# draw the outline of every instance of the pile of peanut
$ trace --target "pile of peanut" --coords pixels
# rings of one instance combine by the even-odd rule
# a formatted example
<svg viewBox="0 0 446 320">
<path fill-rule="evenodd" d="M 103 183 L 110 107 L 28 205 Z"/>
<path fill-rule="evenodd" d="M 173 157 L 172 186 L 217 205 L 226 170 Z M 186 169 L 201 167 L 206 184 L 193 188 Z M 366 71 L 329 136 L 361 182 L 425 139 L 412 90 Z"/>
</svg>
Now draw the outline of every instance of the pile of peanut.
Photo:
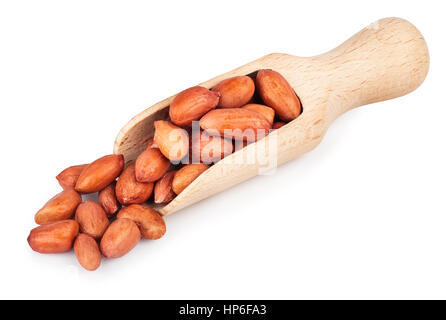
<svg viewBox="0 0 446 320">
<path fill-rule="evenodd" d="M 33 250 L 42 253 L 57 253 L 69 251 L 73 248 L 80 265 L 89 270 L 95 270 L 100 266 L 102 257 L 115 258 L 123 256 L 136 246 L 140 239 L 159 239 L 166 233 L 166 227 L 163 218 L 157 211 L 143 204 L 153 196 L 154 204 L 168 204 L 212 164 L 252 142 L 259 140 L 273 130 L 298 117 L 301 112 L 301 104 L 294 91 L 283 76 L 273 70 L 259 70 L 254 79 L 248 76 L 239 76 L 223 80 L 212 89 L 196 86 L 179 93 L 171 102 L 169 111 L 170 121 L 154 121 L 155 132 L 153 139 L 133 163 L 126 167 L 123 155 L 107 155 L 88 164 L 72 166 L 64 170 L 56 177 L 63 190 L 47 202 L 35 215 L 35 221 L 39 226 L 29 232 L 28 243 Z M 98 193 L 97 201 L 83 201 L 81 194 Z M 200 128 L 197 135 L 192 133 L 192 128 L 196 120 Z"/>
</svg>

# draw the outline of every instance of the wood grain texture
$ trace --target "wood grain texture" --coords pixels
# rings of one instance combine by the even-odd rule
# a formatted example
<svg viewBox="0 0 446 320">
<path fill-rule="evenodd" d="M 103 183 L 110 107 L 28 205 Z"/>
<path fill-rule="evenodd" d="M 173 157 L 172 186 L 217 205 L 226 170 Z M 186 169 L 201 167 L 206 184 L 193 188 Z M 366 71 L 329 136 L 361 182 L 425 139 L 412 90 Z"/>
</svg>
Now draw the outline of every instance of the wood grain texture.
<svg viewBox="0 0 446 320">
<path fill-rule="evenodd" d="M 262 145 L 270 146 L 267 156 L 271 163 L 279 165 L 297 157 L 313 149 L 319 144 L 331 123 L 344 112 L 356 107 L 402 96 L 416 89 L 424 80 L 428 72 L 429 64 L 429 54 L 423 37 L 413 25 L 403 19 L 395 18 L 386 18 L 373 23 L 330 52 L 314 57 L 304 58 L 275 52 L 201 84 L 210 89 L 222 80 L 230 77 L 251 74 L 261 69 L 272 69 L 282 74 L 292 86 L 302 102 L 303 112 L 298 118 L 256 143 L 251 144 L 220 161 L 201 175 L 170 203 L 157 209 L 164 215 L 172 213 L 261 173 L 268 165 L 264 164 L 265 157 L 249 158 Z M 114 152 L 124 154 L 126 162 L 132 162 L 143 151 L 154 132 L 153 121 L 161 119 L 168 119 L 168 107 L 174 95 L 156 104 L 140 113 L 121 129 L 115 141 Z"/>
</svg>

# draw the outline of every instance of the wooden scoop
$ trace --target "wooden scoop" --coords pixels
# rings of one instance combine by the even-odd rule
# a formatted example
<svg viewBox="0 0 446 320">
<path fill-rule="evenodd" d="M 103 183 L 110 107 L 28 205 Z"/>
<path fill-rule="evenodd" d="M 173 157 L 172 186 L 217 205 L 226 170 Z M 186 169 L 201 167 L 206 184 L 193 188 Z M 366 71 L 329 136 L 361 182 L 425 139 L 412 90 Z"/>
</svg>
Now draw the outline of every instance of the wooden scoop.
<svg viewBox="0 0 446 320">
<path fill-rule="evenodd" d="M 256 143 L 253 143 L 218 162 L 200 176 L 171 202 L 163 207 L 158 208 L 161 214 L 167 215 L 259 174 L 263 172 L 266 167 L 278 165 L 295 158 L 313 149 L 320 143 L 330 124 L 339 116 L 352 108 L 402 96 L 416 89 L 426 77 L 429 66 L 429 54 L 424 38 L 412 24 L 400 18 L 386 18 L 372 24 L 358 33 L 334 50 L 319 56 L 304 58 L 286 54 L 273 53 L 201 84 L 207 88 L 211 88 L 224 79 L 234 76 L 255 74 L 259 69 L 272 69 L 282 74 L 294 89 L 302 102 L 303 110 L 299 117 Z M 114 154 L 123 153 L 127 162 L 133 162 L 154 135 L 154 120 L 168 119 L 168 108 L 173 96 L 156 104 L 140 113 L 121 129 L 114 144 Z M 264 156 L 254 160 L 248 156 L 258 149 L 264 150 L 263 146 L 269 146 L 266 155 L 268 160 L 266 165 Z"/>
</svg>

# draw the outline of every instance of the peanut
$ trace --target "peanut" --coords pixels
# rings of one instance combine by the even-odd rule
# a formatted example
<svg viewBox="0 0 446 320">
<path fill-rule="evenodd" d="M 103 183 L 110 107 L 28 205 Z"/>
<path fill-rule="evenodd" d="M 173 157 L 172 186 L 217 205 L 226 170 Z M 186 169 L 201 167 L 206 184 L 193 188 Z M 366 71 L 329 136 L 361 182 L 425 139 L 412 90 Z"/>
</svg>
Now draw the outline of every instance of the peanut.
<svg viewBox="0 0 446 320">
<path fill-rule="evenodd" d="M 174 98 L 170 105 L 169 114 L 173 123 L 180 126 L 191 126 L 193 120 L 197 120 L 210 110 L 216 107 L 219 101 L 219 93 L 211 91 L 203 87 L 195 86 L 180 93 Z"/>
<path fill-rule="evenodd" d="M 264 105 L 258 104 L 248 104 L 244 106 L 241 108 L 257 112 L 261 114 L 272 124 L 273 124 L 275 115 L 275 113 L 274 109 Z"/>
<path fill-rule="evenodd" d="M 102 236 L 109 225 L 109 221 L 105 212 L 103 208 L 97 203 L 93 201 L 86 201 L 79 205 L 76 211 L 75 219 L 79 224 L 81 232 L 86 234 L 98 240 Z"/>
<path fill-rule="evenodd" d="M 172 182 L 172 188 L 174 192 L 178 195 L 200 175 L 209 168 L 209 166 L 200 162 L 199 164 L 189 164 L 183 167 L 177 171 Z"/>
<path fill-rule="evenodd" d="M 272 124 L 261 114 L 257 112 L 241 108 L 228 108 L 224 109 L 217 109 L 211 111 L 201 118 L 200 123 L 201 128 L 211 135 L 219 134 L 226 137 L 231 137 L 237 140 L 257 141 L 265 136 L 268 132 Z"/>
<path fill-rule="evenodd" d="M 176 170 L 168 172 L 160 179 L 160 180 L 156 182 L 154 189 L 154 202 L 157 204 L 168 203 L 175 198 L 176 194 L 173 192 L 172 187 L 172 183 Z"/>
<path fill-rule="evenodd" d="M 220 99 L 217 107 L 226 108 L 235 108 L 240 107 L 246 104 L 251 100 L 253 96 L 255 91 L 255 87 L 254 82 L 250 77 L 246 76 L 238 76 L 229 78 L 222 81 L 211 90 L 220 94 Z"/>
<path fill-rule="evenodd" d="M 162 154 L 167 158 L 174 162 L 179 161 L 186 156 L 188 152 L 189 146 L 188 136 L 187 131 L 178 127 L 167 121 L 154 121 L 155 130 L 154 141 L 158 146 Z"/>
<path fill-rule="evenodd" d="M 32 230 L 31 231 L 27 239 L 30 246 L 34 251 L 41 253 L 58 253 L 70 251 L 73 245 L 73 242 L 79 230 L 79 226 L 77 222 L 73 220 L 62 220 L 54 223 L 37 227 Z"/>
<path fill-rule="evenodd" d="M 265 104 L 271 107 L 275 110 L 278 117 L 285 121 L 291 121 L 298 117 L 301 112 L 301 104 L 299 99 L 293 89 L 284 77 L 277 72 L 272 70 L 261 70 L 257 72 L 256 83 L 258 91 Z"/>
<path fill-rule="evenodd" d="M 136 160 L 135 165 L 135 170 L 136 180 L 139 182 L 149 183 L 158 180 L 166 173 L 170 166 L 170 162 L 161 152 L 158 148 L 152 148 L 150 145 L 145 151 L 140 154 Z"/>
<path fill-rule="evenodd" d="M 81 165 L 78 165 L 69 167 L 64 170 L 57 175 L 56 178 L 63 189 L 74 188 L 79 177 L 82 172 L 88 165 L 89 164 L 85 164 Z"/>
<path fill-rule="evenodd" d="M 136 223 L 140 230 L 142 236 L 147 239 L 159 239 L 164 235 L 166 231 L 166 227 L 163 219 L 158 212 L 149 207 L 137 204 L 133 204 L 120 210 L 117 216 L 118 219 L 126 218 L 131 220 Z"/>
<path fill-rule="evenodd" d="M 66 189 L 49 200 L 35 215 L 35 222 L 40 225 L 50 224 L 57 221 L 64 220 L 68 219 L 72 217 L 78 205 L 81 203 L 82 199 L 80 195 L 73 189 Z"/>
<path fill-rule="evenodd" d="M 215 136 L 209 135 L 204 132 L 200 132 L 199 135 L 191 136 L 190 141 L 190 163 L 201 162 L 208 164 L 216 162 L 222 159 L 226 156 L 232 153 L 233 149 L 232 141 L 219 136 Z"/>
<path fill-rule="evenodd" d="M 97 243 L 94 238 L 86 234 L 81 233 L 83 234 L 79 234 L 74 242 L 74 246 L 73 246 L 75 254 L 81 266 L 87 270 L 92 271 L 96 270 L 100 266 L 101 262 L 101 254 Z"/>
<path fill-rule="evenodd" d="M 117 182 L 116 187 L 116 195 L 119 202 L 123 205 L 127 205 L 131 204 L 142 203 L 148 200 L 152 194 L 154 185 L 153 183 L 144 183 L 136 181 L 135 172 L 135 164 L 131 164 L 126 168 L 120 176 Z"/>
<path fill-rule="evenodd" d="M 83 193 L 91 193 L 99 191 L 103 189 L 115 180 L 116 178 L 121 172 L 124 166 L 124 157 L 121 155 L 108 155 L 103 157 L 96 160 L 87 166 L 80 175 L 78 179 L 75 187 L 76 191 Z"/>
<path fill-rule="evenodd" d="M 117 258 L 121 257 L 133 249 L 139 241 L 141 237 L 141 234 L 137 225 L 133 221 L 129 219 L 122 218 L 114 221 L 108 228 L 104 234 L 101 240 L 100 244 L 100 248 L 103 255 L 108 258 Z"/>
<path fill-rule="evenodd" d="M 116 182 L 112 182 L 112 183 L 98 193 L 98 201 L 101 205 L 105 211 L 108 217 L 112 217 L 120 208 L 120 204 L 117 199 L 115 189 L 116 191 Z"/>
</svg>

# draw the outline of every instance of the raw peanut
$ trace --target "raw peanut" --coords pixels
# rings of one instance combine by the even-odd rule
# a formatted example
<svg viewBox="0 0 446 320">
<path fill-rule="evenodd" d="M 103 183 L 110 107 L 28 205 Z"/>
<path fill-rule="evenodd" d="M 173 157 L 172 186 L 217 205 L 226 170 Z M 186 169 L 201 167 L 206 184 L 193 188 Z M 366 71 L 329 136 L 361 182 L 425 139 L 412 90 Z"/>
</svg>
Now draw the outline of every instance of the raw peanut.
<svg viewBox="0 0 446 320">
<path fill-rule="evenodd" d="M 124 166 L 124 159 L 123 155 L 113 155 L 115 154 L 102 157 L 96 160 L 87 166 L 84 170 L 79 177 L 75 187 L 76 191 L 83 193 L 90 193 L 97 192 L 103 189 L 116 179 L 116 178 L 121 172 Z"/>
<path fill-rule="evenodd" d="M 219 93 L 210 91 L 207 88 L 196 86 L 185 90 L 178 94 L 173 100 L 170 105 L 169 114 L 173 123 L 180 126 L 191 126 L 193 120 L 198 120 L 206 113 L 210 110 L 216 107 L 219 101 Z"/>
<path fill-rule="evenodd" d="M 272 124 L 261 114 L 257 112 L 241 108 L 228 108 L 224 109 L 217 109 L 211 111 L 201 118 L 200 123 L 201 128 L 211 135 L 219 135 L 227 137 L 231 137 L 237 140 L 257 141 L 265 136 L 268 132 Z"/>
<path fill-rule="evenodd" d="M 86 234 L 79 234 L 74 242 L 74 251 L 80 265 L 87 270 L 92 271 L 96 270 L 100 266 L 101 262 L 101 254 L 97 243 L 94 238 Z"/>
<path fill-rule="evenodd" d="M 209 166 L 200 162 L 199 164 L 189 164 L 183 167 L 177 171 L 172 182 L 172 188 L 175 193 L 178 194 L 180 193 L 200 175 L 209 168 Z"/>
<path fill-rule="evenodd" d="M 158 204 L 167 203 L 168 203 L 175 198 L 176 194 L 173 192 L 172 187 L 172 182 L 176 171 L 170 171 L 165 174 L 160 180 L 156 182 L 154 189 L 154 202 Z"/>
<path fill-rule="evenodd" d="M 273 129 L 278 129 L 285 125 L 287 123 L 279 121 L 278 122 L 274 122 L 272 128 Z"/>
<path fill-rule="evenodd" d="M 41 253 L 59 253 L 71 250 L 74 239 L 78 233 L 79 229 L 78 223 L 73 220 L 63 220 L 51 224 L 40 226 L 31 230 L 27 240 L 32 250 Z"/>
<path fill-rule="evenodd" d="M 68 219 L 72 217 L 78 205 L 81 203 L 82 199 L 80 195 L 73 189 L 66 189 L 52 198 L 36 213 L 35 218 L 35 222 L 40 225 L 50 224 L 57 221 L 64 220 Z"/>
<path fill-rule="evenodd" d="M 121 206 L 116 197 L 115 188 L 116 190 L 116 182 L 112 182 L 112 183 L 98 193 L 98 201 L 105 211 L 108 217 L 112 216 L 119 210 Z"/>
<path fill-rule="evenodd" d="M 254 95 L 255 89 L 254 81 L 250 77 L 246 76 L 238 76 L 229 78 L 222 81 L 211 90 L 220 94 L 220 99 L 217 107 L 226 108 L 235 108 L 240 107 L 248 103 Z"/>
<path fill-rule="evenodd" d="M 126 205 L 138 203 L 142 203 L 148 200 L 152 194 L 154 185 L 153 183 L 145 183 L 137 181 L 135 175 L 135 164 L 131 164 L 123 171 L 118 180 L 116 186 L 116 195 L 118 200 L 122 205 Z"/>
<path fill-rule="evenodd" d="M 189 144 L 187 131 L 178 127 L 167 121 L 154 121 L 155 130 L 154 141 L 158 146 L 161 152 L 164 156 L 172 161 L 180 161 L 188 152 Z"/>
<path fill-rule="evenodd" d="M 78 179 L 78 178 L 83 170 L 88 166 L 88 164 L 84 164 L 82 165 L 78 165 L 69 167 L 64 170 L 57 175 L 56 178 L 63 189 L 74 188 Z"/>
<path fill-rule="evenodd" d="M 136 223 L 140 230 L 142 236 L 147 239 L 159 239 L 165 234 L 166 230 L 166 226 L 164 221 L 160 214 L 156 211 L 149 207 L 137 204 L 133 204 L 120 210 L 117 216 L 118 220 L 124 218 L 129 219 Z"/>
<path fill-rule="evenodd" d="M 140 239 L 141 238 L 141 234 L 137 225 L 133 221 L 129 219 L 122 218 L 114 221 L 109 227 L 104 234 L 101 240 L 100 244 L 100 248 L 103 255 L 108 258 L 116 258 L 120 257 L 124 255 L 134 248 Z"/>
<path fill-rule="evenodd" d="M 190 151 L 190 163 L 194 163 L 201 162 L 208 164 L 218 161 L 222 159 L 226 156 L 232 153 L 233 149 L 232 141 L 218 136 L 212 136 L 207 134 L 201 131 L 200 134 L 196 136 L 191 136 Z"/>
<path fill-rule="evenodd" d="M 274 109 L 264 105 L 258 104 L 248 104 L 244 106 L 241 108 L 257 112 L 261 114 L 272 124 L 273 124 L 275 115 L 275 113 Z"/>
<path fill-rule="evenodd" d="M 140 154 L 136 160 L 135 165 L 135 170 L 136 180 L 139 182 L 149 183 L 158 180 L 166 173 L 170 166 L 170 161 L 161 153 L 160 149 L 148 147 L 147 149 Z"/>
<path fill-rule="evenodd" d="M 85 201 L 79 205 L 76 211 L 75 219 L 79 224 L 81 232 L 87 234 L 92 237 L 98 239 L 102 236 L 109 225 L 109 221 L 105 212 L 103 208 L 97 203 L 93 201 Z"/>
<path fill-rule="evenodd" d="M 265 104 L 273 108 L 281 119 L 285 121 L 290 121 L 298 117 L 301 112 L 301 104 L 299 99 L 293 89 L 284 77 L 277 72 L 272 70 L 261 70 L 257 72 L 256 81 L 256 86 L 261 97 Z"/>
</svg>

